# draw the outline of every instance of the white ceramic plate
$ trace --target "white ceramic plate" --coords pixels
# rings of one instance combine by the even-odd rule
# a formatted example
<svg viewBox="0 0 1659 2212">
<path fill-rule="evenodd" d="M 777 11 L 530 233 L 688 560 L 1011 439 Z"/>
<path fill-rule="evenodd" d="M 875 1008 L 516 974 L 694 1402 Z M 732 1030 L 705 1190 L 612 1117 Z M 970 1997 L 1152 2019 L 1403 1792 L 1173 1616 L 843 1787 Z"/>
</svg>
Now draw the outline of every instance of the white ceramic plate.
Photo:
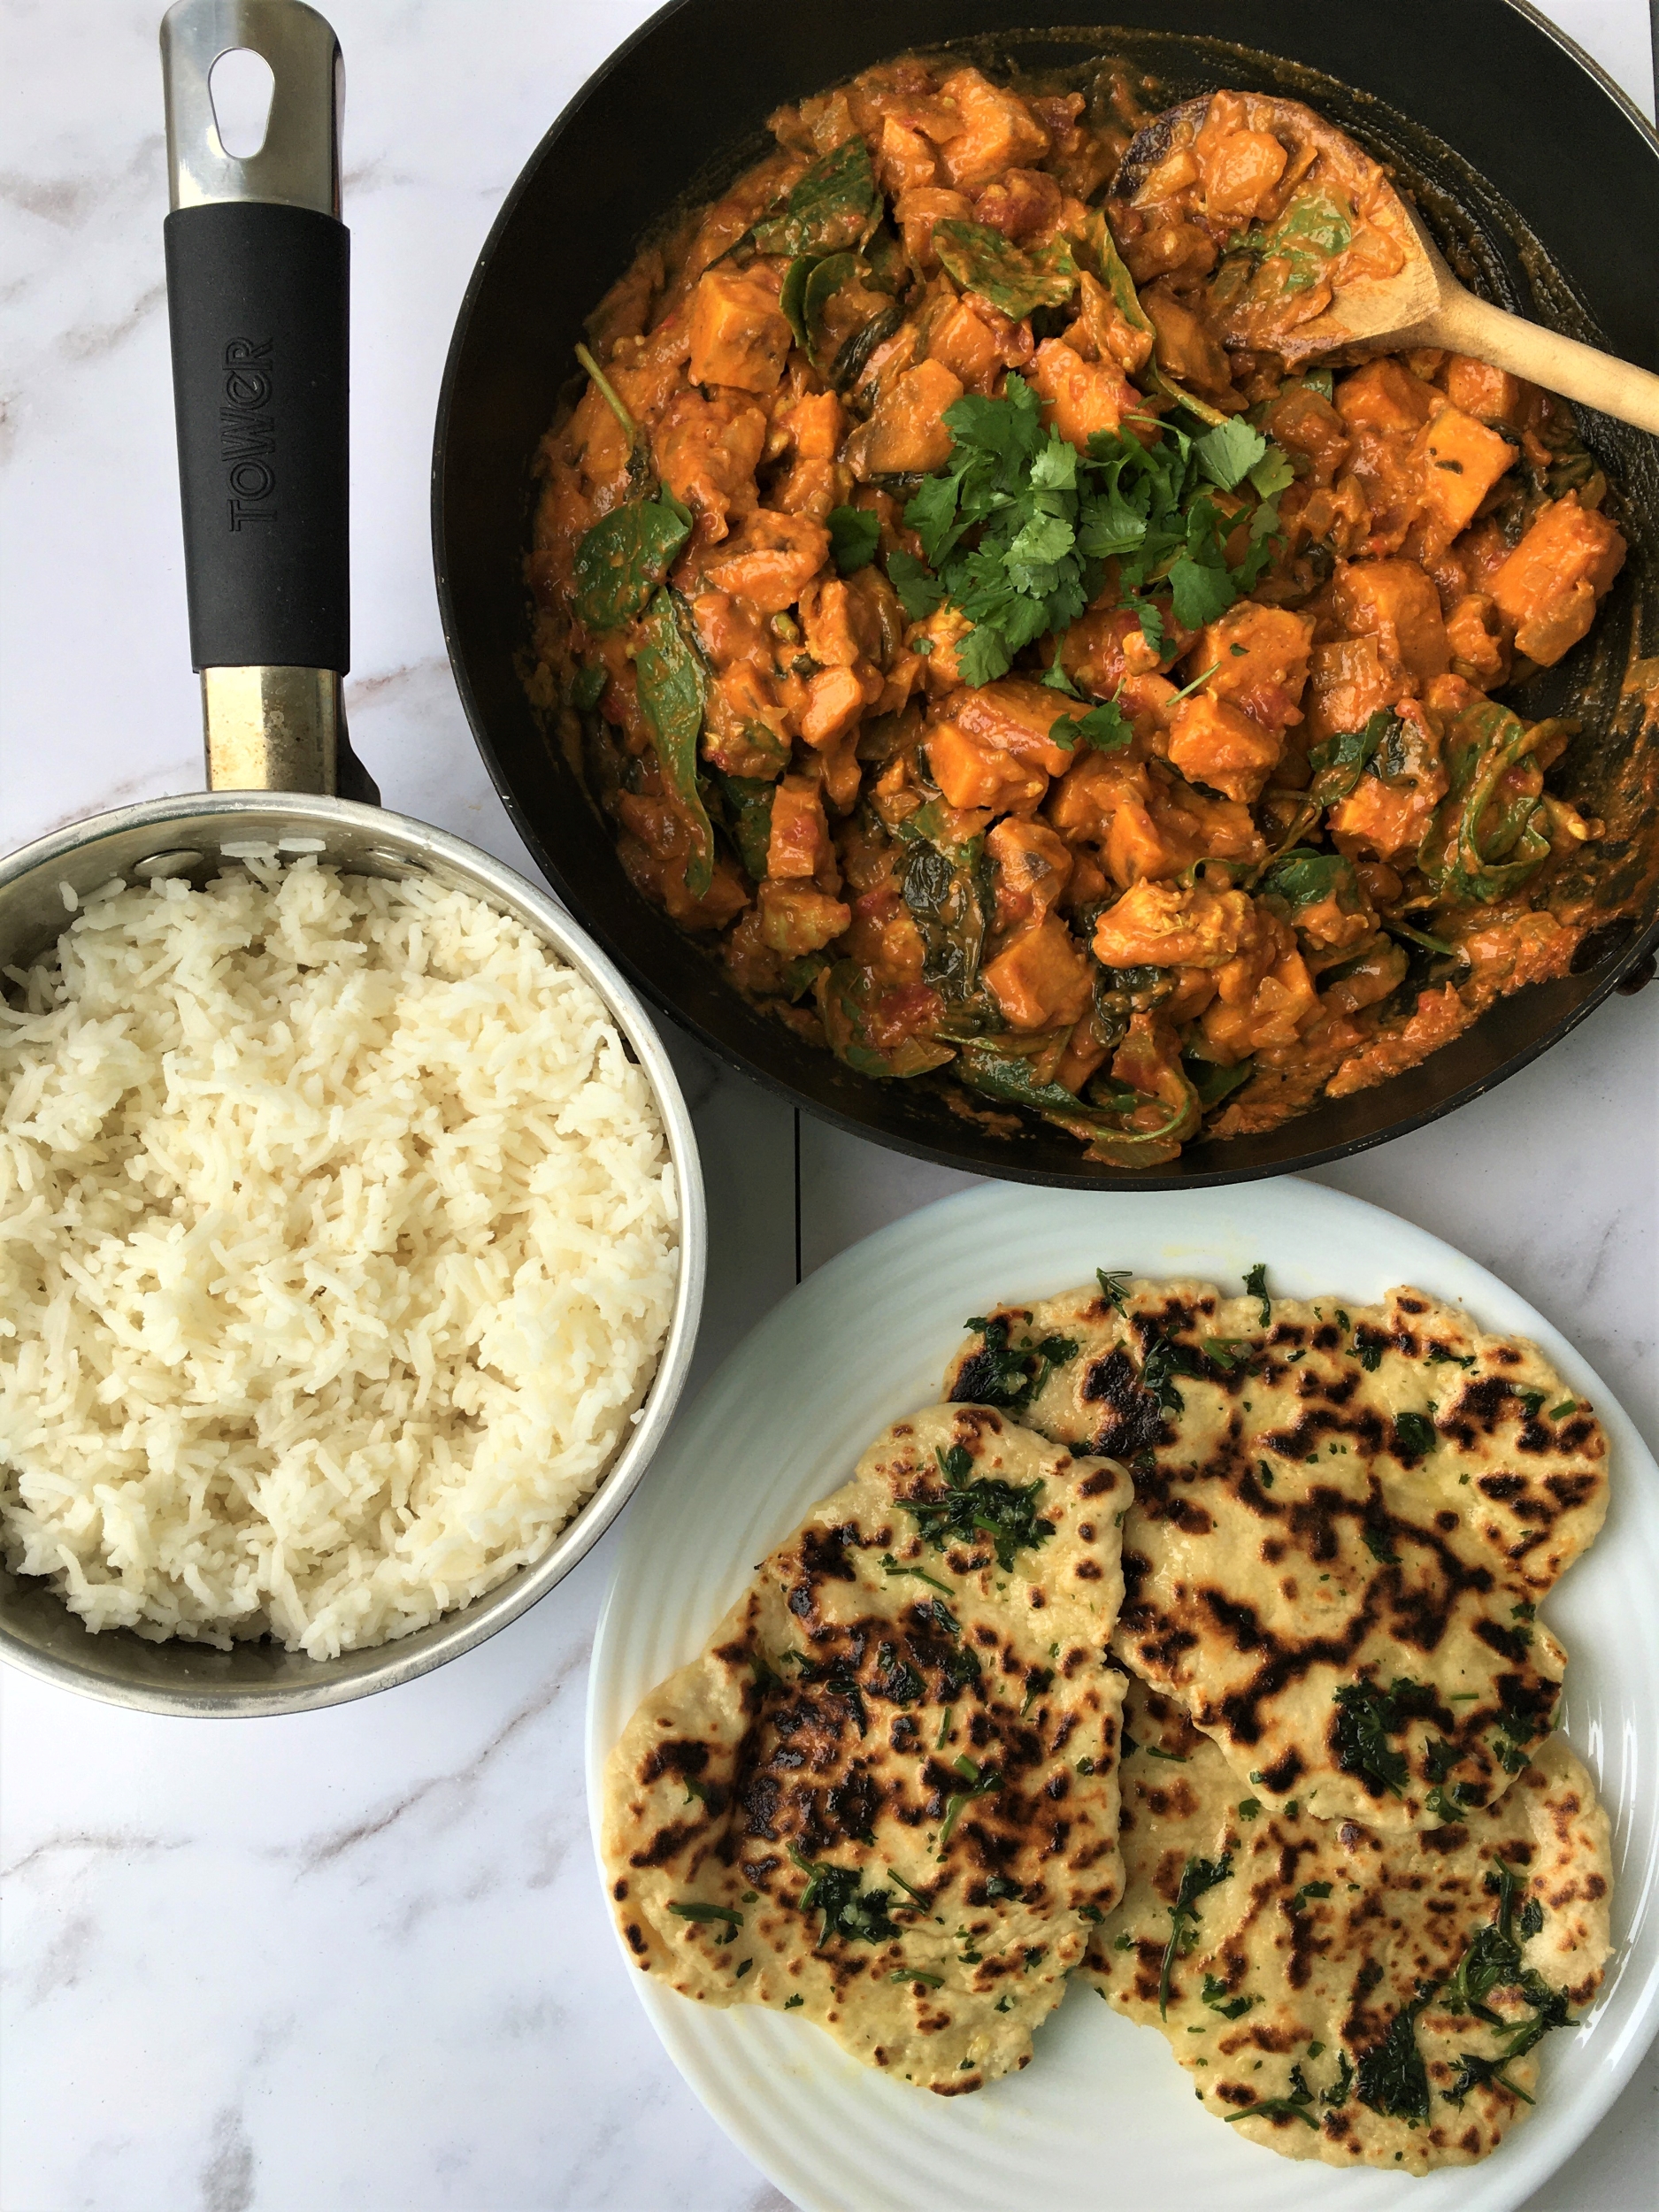
<svg viewBox="0 0 1659 2212">
<path fill-rule="evenodd" d="M 1614 1822 L 1616 1952 L 1594 2011 L 1545 2045 L 1540 2106 L 1484 2165 L 1411 2177 L 1290 2162 L 1239 2139 L 1201 2110 L 1164 2042 L 1077 1987 L 1039 2033 L 1029 2069 L 970 2098 L 949 2101 L 911 2091 L 859 2066 L 811 2025 L 753 2007 L 721 2011 L 695 2005 L 628 1968 L 667 2052 L 709 2110 L 776 2185 L 810 2212 L 978 2212 L 1225 2205 L 1230 2212 L 1510 2212 L 1565 2161 L 1613 2102 L 1659 2023 L 1659 1471 L 1632 1424 L 1569 1344 L 1504 1284 L 1439 1240 L 1361 1201 L 1286 1179 L 1211 1193 L 1092 1195 L 989 1185 L 908 1217 L 841 1255 L 789 1295 L 728 1360 L 659 1453 L 649 1486 L 627 1519 L 591 1668 L 588 1743 L 589 1807 L 597 1810 L 603 1761 L 640 1698 L 695 1653 L 761 1559 L 818 1499 L 849 1479 L 856 1456 L 886 1423 L 938 1397 L 944 1364 L 968 1315 L 1086 1283 L 1100 1266 L 1235 1283 L 1261 1260 L 1278 1294 L 1366 1302 L 1402 1282 L 1464 1306 L 1482 1326 L 1528 1334 L 1604 1421 L 1611 1446 L 1611 1504 L 1603 1536 L 1547 1602 L 1546 1616 L 1570 1651 L 1563 1725 L 1595 1774 Z"/>
</svg>

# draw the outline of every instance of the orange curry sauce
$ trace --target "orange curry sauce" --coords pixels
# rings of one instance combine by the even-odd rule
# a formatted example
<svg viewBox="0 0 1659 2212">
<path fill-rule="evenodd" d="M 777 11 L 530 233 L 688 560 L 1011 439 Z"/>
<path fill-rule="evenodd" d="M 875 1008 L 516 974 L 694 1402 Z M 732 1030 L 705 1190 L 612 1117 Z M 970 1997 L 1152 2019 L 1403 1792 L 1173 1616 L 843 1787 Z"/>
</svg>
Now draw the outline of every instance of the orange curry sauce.
<svg viewBox="0 0 1659 2212">
<path fill-rule="evenodd" d="M 1430 351 L 1292 373 L 1272 342 L 1320 312 L 1348 273 L 1387 273 L 1393 246 L 1367 219 L 1364 187 L 1311 137 L 1271 131 L 1247 96 L 1218 92 L 1120 199 L 1110 188 L 1138 117 L 1120 77 L 1085 94 L 1016 94 L 978 72 L 905 60 L 772 119 L 779 150 L 631 268 L 590 320 L 592 362 L 603 373 L 545 440 L 530 579 L 537 607 L 535 697 L 613 823 L 633 883 L 711 948 L 736 988 L 873 1077 L 944 1084 L 959 1111 L 1012 1129 L 1011 1106 L 1073 1130 L 1094 1159 L 1129 1166 L 1168 1161 L 1191 1138 L 1252 1133 L 1416 1064 L 1509 989 L 1565 972 L 1582 925 L 1549 907 L 1559 864 L 1595 828 L 1543 787 L 1571 728 L 1523 724 L 1489 695 L 1583 638 L 1625 554 L 1565 404 L 1471 359 Z M 1265 565 L 1215 618 L 1183 630 L 1160 578 L 1126 593 L 1114 559 L 1094 565 L 1093 603 L 976 687 L 958 664 L 973 624 L 950 602 L 911 616 L 889 576 L 925 549 L 905 511 L 921 483 L 953 462 L 952 404 L 1005 395 L 1014 376 L 1079 455 L 1243 419 L 1287 457 Z M 596 525 L 646 497 L 684 517 L 672 556 L 607 627 L 583 619 L 583 549 Z M 1048 296 L 1023 316 L 1000 309 L 962 249 L 991 234 Z M 641 679 L 676 670 L 693 694 L 676 763 Z M 872 174 L 870 211 L 815 222 L 821 184 Z M 1212 492 L 1235 564 L 1256 505 L 1247 484 Z M 1079 742 L 1075 722 L 1102 701 L 1118 710 L 1116 742 Z"/>
</svg>

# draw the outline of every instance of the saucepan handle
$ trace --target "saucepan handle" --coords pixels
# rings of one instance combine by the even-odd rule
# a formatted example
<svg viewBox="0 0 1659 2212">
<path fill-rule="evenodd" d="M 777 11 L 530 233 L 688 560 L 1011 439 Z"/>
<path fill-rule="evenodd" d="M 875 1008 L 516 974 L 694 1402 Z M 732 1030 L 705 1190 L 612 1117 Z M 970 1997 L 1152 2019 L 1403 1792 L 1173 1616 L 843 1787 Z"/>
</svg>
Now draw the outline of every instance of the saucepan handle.
<svg viewBox="0 0 1659 2212">
<path fill-rule="evenodd" d="M 201 672 L 210 787 L 334 793 L 342 749 L 341 680 L 349 664 L 348 463 L 349 234 L 340 217 L 341 51 L 329 24 L 301 0 L 177 0 L 161 27 L 171 197 L 165 241 L 193 665 Z M 235 158 L 221 141 L 208 81 L 221 55 L 250 48 L 269 64 L 275 81 L 265 139 L 257 153 Z"/>
</svg>

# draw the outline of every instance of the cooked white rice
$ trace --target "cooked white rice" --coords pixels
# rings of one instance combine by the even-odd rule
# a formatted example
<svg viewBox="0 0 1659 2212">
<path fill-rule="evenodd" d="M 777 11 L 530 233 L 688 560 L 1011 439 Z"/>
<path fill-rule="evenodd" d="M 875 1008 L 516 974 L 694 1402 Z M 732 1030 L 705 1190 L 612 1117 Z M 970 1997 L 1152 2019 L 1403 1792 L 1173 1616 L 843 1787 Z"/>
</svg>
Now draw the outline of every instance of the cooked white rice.
<svg viewBox="0 0 1659 2212">
<path fill-rule="evenodd" d="M 657 1102 L 597 994 L 518 923 L 425 879 L 377 880 L 272 854 L 198 889 L 173 879 L 84 901 L 53 956 L 12 983 L 0 1023 L 0 1525 L 12 1569 L 49 1578 L 87 1625 L 227 1645 L 265 1632 L 317 1658 L 411 1633 L 538 1557 L 600 1480 L 649 1383 L 670 1317 L 678 1273 L 678 1191 Z"/>
</svg>

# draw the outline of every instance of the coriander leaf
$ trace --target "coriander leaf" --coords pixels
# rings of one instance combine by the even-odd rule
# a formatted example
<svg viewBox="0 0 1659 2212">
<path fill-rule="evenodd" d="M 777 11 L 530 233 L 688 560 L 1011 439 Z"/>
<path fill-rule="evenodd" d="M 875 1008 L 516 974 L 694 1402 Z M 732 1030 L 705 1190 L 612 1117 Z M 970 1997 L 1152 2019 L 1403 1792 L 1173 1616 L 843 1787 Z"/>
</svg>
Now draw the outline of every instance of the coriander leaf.
<svg viewBox="0 0 1659 2212">
<path fill-rule="evenodd" d="M 1179 1948 L 1196 1927 L 1198 1918 L 1197 1901 L 1202 1895 L 1227 1878 L 1232 1871 L 1230 1854 L 1225 1854 L 1214 1861 L 1194 1855 L 1187 1858 L 1179 1882 L 1177 1896 L 1171 1909 L 1171 1932 L 1162 1958 L 1159 1980 L 1159 2017 L 1166 2017 L 1171 1970 Z"/>
<path fill-rule="evenodd" d="M 1012 664 L 1012 653 L 1006 640 L 987 623 L 978 624 L 956 647 L 956 664 L 964 682 L 977 688 L 995 680 L 1007 672 Z"/>
<path fill-rule="evenodd" d="M 912 620 L 923 620 L 938 608 L 945 597 L 945 588 L 920 559 L 902 550 L 895 550 L 887 557 L 887 572 L 907 616 Z"/>
<path fill-rule="evenodd" d="M 1122 1315 L 1125 1313 L 1125 1297 L 1131 1278 L 1127 1271 L 1110 1271 L 1097 1268 L 1096 1278 L 1102 1299 L 1109 1308 Z"/>
<path fill-rule="evenodd" d="M 731 1941 L 743 1924 L 744 1916 L 738 1909 L 698 1902 L 671 1901 L 668 1908 L 671 1913 L 692 1922 L 724 1924 L 726 1932 L 718 1939 L 723 1944 Z"/>
<path fill-rule="evenodd" d="M 936 566 L 967 526 L 957 518 L 962 478 L 953 473 L 926 478 L 904 507 L 904 522 L 920 536 L 927 560 Z"/>
<path fill-rule="evenodd" d="M 880 539 L 880 521 L 878 513 L 842 504 L 831 510 L 826 519 L 831 541 L 830 549 L 839 572 L 844 576 L 869 565 L 874 558 Z"/>
<path fill-rule="evenodd" d="M 1430 2111 L 1430 2091 L 1425 2066 L 1416 2042 L 1415 2021 L 1437 1990 L 1437 1983 L 1419 1983 L 1415 2001 L 1398 2013 L 1382 2040 L 1361 2055 L 1357 2070 L 1357 2093 L 1361 2101 L 1382 2115 L 1416 2122 L 1426 2121 Z"/>
<path fill-rule="evenodd" d="M 823 1916 L 818 1948 L 834 1935 L 845 1939 L 880 1944 L 896 1939 L 903 1932 L 891 1921 L 892 1894 L 885 1889 L 862 1893 L 859 1870 L 806 1860 L 792 1843 L 788 1853 L 794 1863 L 810 1877 L 797 1907 L 804 1915 L 818 1909 Z"/>
<path fill-rule="evenodd" d="M 1407 1463 L 1413 1463 L 1435 1449 L 1440 1440 L 1432 1422 L 1424 1415 L 1408 1411 L 1394 1416 L 1393 1449 L 1395 1455 Z"/>
<path fill-rule="evenodd" d="M 1099 703 L 1080 717 L 1062 717 L 1050 727 L 1050 741 L 1069 752 L 1080 741 L 1092 749 L 1107 754 L 1122 749 L 1131 743 L 1134 735 L 1133 726 L 1113 700 Z"/>
<path fill-rule="evenodd" d="M 1057 430 L 1050 428 L 1047 444 L 1034 456 L 1031 465 L 1030 480 L 1033 489 L 1070 491 L 1076 488 L 1079 458 L 1077 448 Z"/>
<path fill-rule="evenodd" d="M 1185 553 L 1175 561 L 1169 573 L 1173 615 L 1179 627 L 1194 631 L 1215 620 L 1234 603 L 1239 595 L 1233 579 L 1225 569 L 1202 565 Z"/>
<path fill-rule="evenodd" d="M 1268 453 L 1268 442 L 1263 434 L 1240 418 L 1234 418 L 1206 432 L 1194 442 L 1194 450 L 1201 473 L 1223 489 L 1232 491 Z"/>
<path fill-rule="evenodd" d="M 1275 503 L 1295 480 L 1294 468 L 1289 456 L 1279 446 L 1270 443 L 1263 457 L 1248 470 L 1248 480 L 1265 505 Z"/>
<path fill-rule="evenodd" d="M 1271 1300 L 1266 1286 L 1266 1263 L 1257 1263 L 1246 1273 L 1244 1279 L 1245 1294 L 1256 1298 L 1260 1302 L 1260 1325 L 1264 1330 L 1271 1325 Z"/>
</svg>

